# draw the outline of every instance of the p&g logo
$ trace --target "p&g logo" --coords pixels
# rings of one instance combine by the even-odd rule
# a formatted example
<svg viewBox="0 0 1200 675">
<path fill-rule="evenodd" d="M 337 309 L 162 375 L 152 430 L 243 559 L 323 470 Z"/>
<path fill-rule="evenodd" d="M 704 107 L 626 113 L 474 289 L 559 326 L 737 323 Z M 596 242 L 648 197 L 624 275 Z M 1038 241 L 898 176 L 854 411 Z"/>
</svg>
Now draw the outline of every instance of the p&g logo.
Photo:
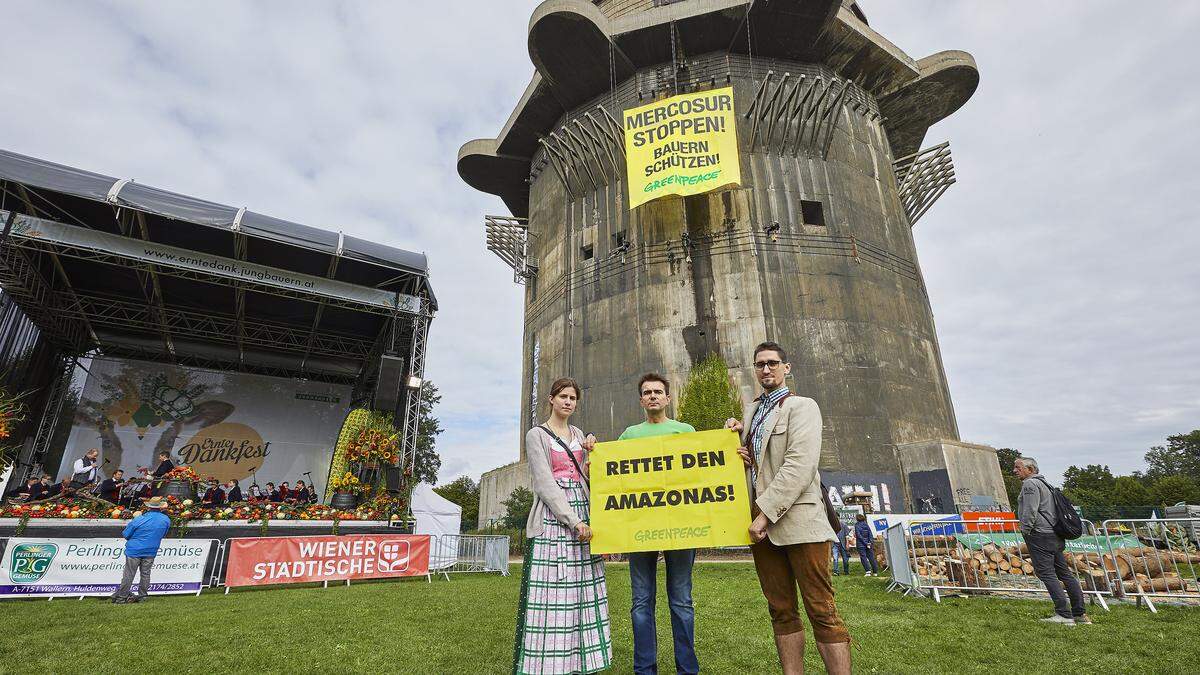
<svg viewBox="0 0 1200 675">
<path fill-rule="evenodd" d="M 9 579 L 14 583 L 24 584 L 35 583 L 45 576 L 58 550 L 58 545 L 49 543 L 41 544 L 22 543 L 15 546 L 11 549 Z"/>
</svg>

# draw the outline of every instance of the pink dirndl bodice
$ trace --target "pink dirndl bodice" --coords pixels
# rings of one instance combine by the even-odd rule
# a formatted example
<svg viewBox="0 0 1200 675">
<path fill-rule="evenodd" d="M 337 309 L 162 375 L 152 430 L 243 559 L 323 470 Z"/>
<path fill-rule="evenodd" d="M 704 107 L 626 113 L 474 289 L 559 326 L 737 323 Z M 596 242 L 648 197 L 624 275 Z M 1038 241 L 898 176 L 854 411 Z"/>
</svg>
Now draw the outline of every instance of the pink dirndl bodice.
<svg viewBox="0 0 1200 675">
<path fill-rule="evenodd" d="M 556 480 L 567 479 L 583 482 L 583 480 L 567 453 L 557 441 L 552 441 L 551 458 L 552 474 Z M 577 438 L 572 438 L 569 447 L 580 467 L 582 467 L 586 459 L 586 454 Z"/>
</svg>

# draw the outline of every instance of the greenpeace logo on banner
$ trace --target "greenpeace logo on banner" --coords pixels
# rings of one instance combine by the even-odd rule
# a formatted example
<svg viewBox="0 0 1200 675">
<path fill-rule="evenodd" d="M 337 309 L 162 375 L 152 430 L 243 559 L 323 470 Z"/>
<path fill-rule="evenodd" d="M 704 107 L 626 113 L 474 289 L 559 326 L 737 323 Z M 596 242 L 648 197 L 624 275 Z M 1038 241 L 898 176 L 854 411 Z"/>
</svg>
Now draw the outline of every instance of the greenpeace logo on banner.
<svg viewBox="0 0 1200 675">
<path fill-rule="evenodd" d="M 58 551 L 57 545 L 50 543 L 23 543 L 12 546 L 9 569 L 9 578 L 11 582 L 19 584 L 27 584 L 36 583 L 44 577 Z"/>
<path fill-rule="evenodd" d="M 696 195 L 741 183 L 740 166 L 732 87 L 677 95 L 622 112 L 630 209 L 665 195 Z"/>
<path fill-rule="evenodd" d="M 750 544 L 746 526 L 750 519 L 750 500 L 747 494 L 743 464 L 736 454 L 738 437 L 724 429 L 601 443 L 595 450 L 603 460 L 594 462 L 591 474 L 590 512 L 595 535 L 591 543 L 592 553 L 609 553 L 743 545 Z"/>
</svg>

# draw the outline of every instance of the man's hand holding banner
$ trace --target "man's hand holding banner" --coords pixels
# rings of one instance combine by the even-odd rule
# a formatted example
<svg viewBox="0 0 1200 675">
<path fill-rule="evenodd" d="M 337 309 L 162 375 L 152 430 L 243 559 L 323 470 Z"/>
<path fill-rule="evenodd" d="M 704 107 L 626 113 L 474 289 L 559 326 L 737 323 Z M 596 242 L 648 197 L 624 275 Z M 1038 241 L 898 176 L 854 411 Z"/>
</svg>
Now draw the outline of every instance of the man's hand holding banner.
<svg viewBox="0 0 1200 675">
<path fill-rule="evenodd" d="M 737 453 L 738 435 L 728 430 L 714 430 L 597 444 L 591 456 L 590 478 L 591 482 L 590 519 L 594 535 L 591 545 L 593 554 L 749 545 L 750 501 L 743 462 Z"/>
</svg>

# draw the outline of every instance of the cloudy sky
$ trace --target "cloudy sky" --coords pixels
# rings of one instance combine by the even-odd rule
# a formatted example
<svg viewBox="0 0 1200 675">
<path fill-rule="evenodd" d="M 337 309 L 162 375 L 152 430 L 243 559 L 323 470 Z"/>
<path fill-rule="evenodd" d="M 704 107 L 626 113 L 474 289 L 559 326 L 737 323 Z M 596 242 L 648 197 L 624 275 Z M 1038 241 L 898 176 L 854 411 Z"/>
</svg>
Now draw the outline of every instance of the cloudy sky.
<svg viewBox="0 0 1200 675">
<path fill-rule="evenodd" d="M 516 459 L 522 298 L 508 268 L 484 250 L 483 214 L 508 214 L 498 199 L 474 191 L 458 180 L 453 161 L 462 141 L 496 135 L 533 72 L 524 43 L 531 0 L 456 0 L 452 2 L 93 2 L 4 0 L 2 148 L 428 253 L 441 310 L 433 325 L 427 375 L 442 389 L 441 480 L 481 472 Z M 1136 470 L 1146 449 L 1170 434 L 1200 428 L 1200 224 L 1191 201 L 1200 194 L 1200 174 L 1191 160 L 1200 155 L 1200 95 L 1194 86 L 1200 3 L 1154 3 L 1154 10 L 1131 10 L 1128 2 L 980 2 L 868 0 L 862 3 L 873 27 L 915 58 L 951 47 L 970 51 L 980 64 L 981 88 L 963 109 L 931 130 L 926 144 L 951 140 L 959 181 L 915 229 L 962 436 L 966 440 L 1021 449 L 1040 458 L 1051 476 L 1072 464 L 1101 462 L 1119 471 Z"/>
</svg>

